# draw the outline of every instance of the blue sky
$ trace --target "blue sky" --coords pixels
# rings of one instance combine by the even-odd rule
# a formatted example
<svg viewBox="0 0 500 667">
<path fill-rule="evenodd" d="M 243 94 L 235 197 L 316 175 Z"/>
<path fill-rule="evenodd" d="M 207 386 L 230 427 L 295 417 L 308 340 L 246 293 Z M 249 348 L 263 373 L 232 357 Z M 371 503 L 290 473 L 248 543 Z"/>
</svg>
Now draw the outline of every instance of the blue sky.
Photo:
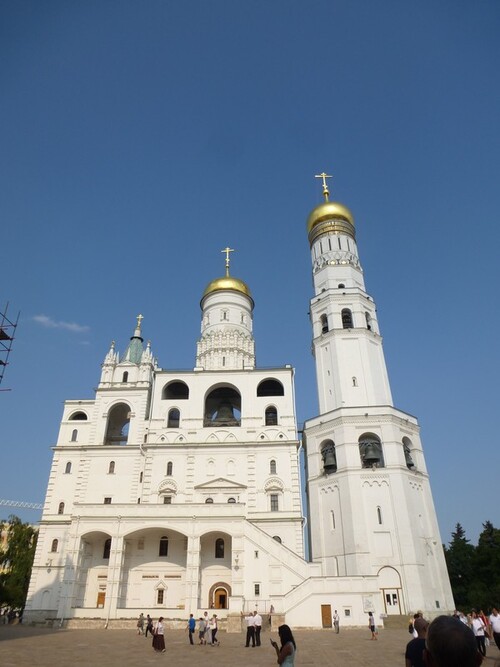
<svg viewBox="0 0 500 667">
<path fill-rule="evenodd" d="M 376 300 L 395 405 L 419 418 L 443 542 L 448 542 L 455 522 L 460 521 L 474 542 L 485 519 L 499 527 L 497 429 L 500 321 L 498 287 L 500 120 L 500 3 L 481 0 L 329 0 L 91 1 L 0 1 L 0 216 L 2 229 L 0 304 L 10 301 L 10 314 L 22 310 L 16 342 L 0 392 L 1 498 L 42 502 L 64 399 L 92 398 L 111 339 L 123 353 L 139 312 L 144 315 L 143 329 L 162 368 L 193 368 L 200 323 L 199 301 L 207 282 L 223 273 L 222 247 L 233 247 L 232 273 L 247 282 L 254 296 L 257 361 L 262 367 L 291 363 L 296 369 L 297 410 L 300 422 L 318 413 L 307 301 L 312 295 L 311 265 L 305 226 L 309 212 L 321 199 L 321 188 L 314 175 L 324 170 L 332 174 L 331 195 L 353 210 L 367 290 Z M 15 511 L 26 520 L 38 520 L 39 513 L 3 508 L 0 517 Z"/>
</svg>

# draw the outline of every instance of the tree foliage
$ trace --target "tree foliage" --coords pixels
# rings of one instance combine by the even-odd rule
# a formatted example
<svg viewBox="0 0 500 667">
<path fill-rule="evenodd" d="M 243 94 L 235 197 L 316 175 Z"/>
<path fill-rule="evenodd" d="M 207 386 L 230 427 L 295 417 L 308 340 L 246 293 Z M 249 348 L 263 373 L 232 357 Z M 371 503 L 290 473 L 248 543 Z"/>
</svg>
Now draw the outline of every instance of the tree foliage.
<svg viewBox="0 0 500 667">
<path fill-rule="evenodd" d="M 483 524 L 483 530 L 479 537 L 477 546 L 472 545 L 466 537 L 465 530 L 458 522 L 452 536 L 449 546 L 445 548 L 445 555 L 452 589 L 456 607 L 462 611 L 467 611 L 473 608 L 487 610 L 494 606 L 500 607 L 500 529 L 495 528 L 489 520 Z"/>
<path fill-rule="evenodd" d="M 23 609 L 26 599 L 36 546 L 37 534 L 37 529 L 28 523 L 24 523 L 16 516 L 10 515 L 8 522 L 3 524 L 3 528 L 7 533 L 6 547 L 0 551 L 0 564 L 2 571 L 0 575 L 0 604 L 9 606 L 18 609 Z"/>
</svg>

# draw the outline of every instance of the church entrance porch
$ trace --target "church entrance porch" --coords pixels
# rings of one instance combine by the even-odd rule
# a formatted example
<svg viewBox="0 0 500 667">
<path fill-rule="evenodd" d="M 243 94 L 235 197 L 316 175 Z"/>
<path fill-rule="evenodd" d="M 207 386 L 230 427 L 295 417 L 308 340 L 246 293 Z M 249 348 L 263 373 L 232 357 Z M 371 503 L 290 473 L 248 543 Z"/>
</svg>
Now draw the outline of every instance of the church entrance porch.
<svg viewBox="0 0 500 667">
<path fill-rule="evenodd" d="M 401 579 L 399 573 L 395 568 L 389 567 L 383 567 L 378 574 L 379 584 L 384 610 L 387 615 L 398 615 L 405 614 L 402 591 Z"/>
</svg>

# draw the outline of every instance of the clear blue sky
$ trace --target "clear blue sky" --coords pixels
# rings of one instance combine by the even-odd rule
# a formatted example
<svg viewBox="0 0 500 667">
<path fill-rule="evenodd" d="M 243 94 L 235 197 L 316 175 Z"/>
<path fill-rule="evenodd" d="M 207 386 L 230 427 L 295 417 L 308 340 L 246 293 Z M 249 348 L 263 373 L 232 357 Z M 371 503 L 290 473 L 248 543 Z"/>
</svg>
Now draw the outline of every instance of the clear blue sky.
<svg viewBox="0 0 500 667">
<path fill-rule="evenodd" d="M 474 541 L 487 518 L 499 528 L 497 432 L 500 316 L 498 283 L 500 128 L 500 3 L 492 0 L 250 0 L 137 1 L 119 0 L 3 0 L 0 4 L 0 214 L 2 228 L 0 301 L 22 311 L 15 347 L 0 392 L 1 498 L 43 502 L 64 399 L 91 398 L 111 339 L 123 353 L 139 312 L 144 315 L 143 329 L 162 368 L 193 368 L 200 323 L 199 300 L 207 282 L 223 273 L 222 247 L 234 247 L 233 274 L 249 283 L 255 300 L 255 335 L 259 366 L 291 364 L 296 368 L 297 406 L 300 422 L 318 413 L 307 303 L 312 294 L 311 266 L 305 226 L 308 213 L 320 200 L 321 186 L 312 176 L 324 170 L 333 174 L 332 196 L 353 210 L 367 289 L 376 300 L 395 405 L 419 417 L 443 541 L 448 542 L 453 525 L 459 520 Z M 0 517 L 14 511 L 28 521 L 40 514 L 0 508 Z"/>
</svg>

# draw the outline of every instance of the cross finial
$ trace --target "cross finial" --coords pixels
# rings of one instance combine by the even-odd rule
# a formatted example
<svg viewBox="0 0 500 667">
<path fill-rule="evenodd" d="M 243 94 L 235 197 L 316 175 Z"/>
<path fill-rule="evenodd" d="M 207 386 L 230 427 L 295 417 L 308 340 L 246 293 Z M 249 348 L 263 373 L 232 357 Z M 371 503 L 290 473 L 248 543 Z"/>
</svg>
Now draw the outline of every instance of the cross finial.
<svg viewBox="0 0 500 667">
<path fill-rule="evenodd" d="M 141 327 L 141 323 L 144 318 L 141 313 L 137 317 L 137 327 L 140 331 Z"/>
<path fill-rule="evenodd" d="M 325 197 L 325 201 L 329 202 L 329 191 L 326 180 L 327 178 L 331 178 L 332 176 L 327 174 L 324 172 L 320 173 L 322 174 L 316 175 L 315 174 L 315 178 L 321 178 L 323 182 L 323 196 Z"/>
<path fill-rule="evenodd" d="M 226 254 L 225 265 L 226 273 L 226 277 L 229 276 L 230 256 L 230 252 L 234 252 L 234 249 L 229 248 L 231 247 L 226 247 L 225 249 L 221 250 L 221 252 Z"/>
</svg>

